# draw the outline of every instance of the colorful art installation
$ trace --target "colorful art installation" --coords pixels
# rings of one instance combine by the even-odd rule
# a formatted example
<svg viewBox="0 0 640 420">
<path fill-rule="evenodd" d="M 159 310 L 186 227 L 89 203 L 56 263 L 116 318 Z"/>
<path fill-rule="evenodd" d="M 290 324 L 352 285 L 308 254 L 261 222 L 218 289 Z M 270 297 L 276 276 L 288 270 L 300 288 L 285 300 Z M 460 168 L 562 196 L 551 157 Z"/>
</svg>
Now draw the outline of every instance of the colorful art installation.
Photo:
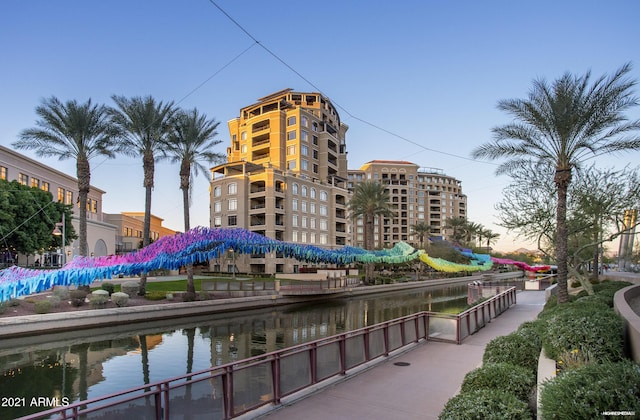
<svg viewBox="0 0 640 420">
<path fill-rule="evenodd" d="M 233 228 L 229 229 L 198 227 L 187 232 L 161 238 L 143 249 L 123 255 L 98 257 L 77 257 L 57 270 L 28 269 L 15 266 L 0 271 L 0 302 L 23 296 L 48 290 L 57 285 L 67 286 L 72 285 L 80 286 L 122 275 L 127 276 L 137 275 L 159 269 L 176 270 L 188 264 L 203 263 L 218 257 L 228 250 L 245 254 L 259 254 L 273 252 L 304 262 L 343 265 L 355 263 L 373 263 L 400 264 L 416 260 L 422 261 L 438 271 L 450 272 L 490 270 L 494 261 L 500 264 L 515 264 L 522 269 L 535 269 L 523 263 L 495 259 L 483 254 L 471 254 L 471 263 L 467 265 L 454 263 L 442 259 L 429 257 L 424 250 L 418 250 L 403 242 L 396 244 L 393 248 L 374 251 L 368 251 L 361 248 L 347 246 L 334 250 L 303 244 L 278 241 L 243 229 Z"/>
</svg>

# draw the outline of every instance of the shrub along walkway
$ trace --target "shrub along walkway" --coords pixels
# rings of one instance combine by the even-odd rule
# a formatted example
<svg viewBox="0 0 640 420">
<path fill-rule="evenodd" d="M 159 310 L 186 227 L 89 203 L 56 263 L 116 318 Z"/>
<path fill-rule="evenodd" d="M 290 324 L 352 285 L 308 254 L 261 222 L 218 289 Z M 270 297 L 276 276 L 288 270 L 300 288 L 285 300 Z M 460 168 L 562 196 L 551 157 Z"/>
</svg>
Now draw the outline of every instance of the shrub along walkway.
<svg viewBox="0 0 640 420">
<path fill-rule="evenodd" d="M 482 364 L 482 358 L 486 344 L 495 337 L 506 335 L 516 330 L 522 323 L 533 320 L 543 308 L 545 301 L 545 291 L 522 291 L 517 294 L 517 303 L 478 332 L 464 340 L 462 345 L 433 342 L 424 342 L 409 351 L 375 366 L 363 372 L 321 389 L 303 399 L 284 404 L 279 408 L 261 416 L 280 420 L 295 419 L 315 420 L 336 419 L 354 419 L 383 420 L 436 419 L 449 399 L 458 393 L 465 375 Z M 408 363 L 408 366 L 397 366 L 398 362 Z"/>
</svg>

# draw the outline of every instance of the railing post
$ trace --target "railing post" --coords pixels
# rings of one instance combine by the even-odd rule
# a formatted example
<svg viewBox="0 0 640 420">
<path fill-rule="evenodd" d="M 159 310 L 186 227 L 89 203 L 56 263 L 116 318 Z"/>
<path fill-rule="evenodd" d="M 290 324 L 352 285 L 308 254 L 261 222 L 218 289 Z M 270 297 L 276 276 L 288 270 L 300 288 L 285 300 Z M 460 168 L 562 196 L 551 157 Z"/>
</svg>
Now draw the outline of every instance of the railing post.
<svg viewBox="0 0 640 420">
<path fill-rule="evenodd" d="M 317 377 L 317 343 L 313 343 L 310 350 L 310 360 L 311 382 L 312 384 L 316 384 L 318 380 Z"/>
<path fill-rule="evenodd" d="M 343 333 L 339 338 L 340 360 L 341 367 L 340 372 L 343 375 L 347 374 L 346 373 L 346 337 Z"/>
<path fill-rule="evenodd" d="M 158 385 L 158 392 L 155 396 L 156 412 L 156 420 L 166 419 L 170 419 L 170 403 L 169 386 L 167 382 L 165 382 L 161 385 Z M 164 404 L 162 404 L 162 400 L 164 400 Z"/>
<path fill-rule="evenodd" d="M 225 367 L 225 372 L 222 383 L 223 389 L 224 416 L 224 419 L 229 419 L 233 418 L 234 409 L 233 406 L 233 377 L 232 366 Z"/>
<path fill-rule="evenodd" d="M 385 323 L 383 328 L 384 348 L 384 354 L 386 358 L 389 354 L 389 334 L 388 330 L 389 326 L 388 323 Z"/>
<path fill-rule="evenodd" d="M 274 398 L 274 403 L 279 405 L 281 398 L 280 373 L 280 353 L 276 353 L 271 363 L 272 369 L 272 382 Z"/>
</svg>

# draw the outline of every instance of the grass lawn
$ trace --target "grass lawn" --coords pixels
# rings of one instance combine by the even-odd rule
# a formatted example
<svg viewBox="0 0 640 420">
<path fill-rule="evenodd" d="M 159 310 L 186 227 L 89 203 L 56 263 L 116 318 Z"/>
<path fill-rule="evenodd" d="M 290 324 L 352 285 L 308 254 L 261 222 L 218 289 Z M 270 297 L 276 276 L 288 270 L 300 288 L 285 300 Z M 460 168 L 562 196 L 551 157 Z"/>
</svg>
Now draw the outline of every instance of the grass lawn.
<svg viewBox="0 0 640 420">
<path fill-rule="evenodd" d="M 186 291 L 186 279 L 181 280 L 160 281 L 146 282 L 146 292 L 182 292 Z M 194 276 L 194 283 L 196 291 L 201 291 L 202 280 L 213 281 L 234 281 L 229 277 Z M 273 278 L 255 278 L 251 281 L 273 281 Z M 121 284 L 114 284 L 114 292 L 121 292 Z M 92 290 L 100 289 L 102 287 L 94 287 Z M 109 280 L 105 280 L 104 283 L 109 283 Z"/>
</svg>

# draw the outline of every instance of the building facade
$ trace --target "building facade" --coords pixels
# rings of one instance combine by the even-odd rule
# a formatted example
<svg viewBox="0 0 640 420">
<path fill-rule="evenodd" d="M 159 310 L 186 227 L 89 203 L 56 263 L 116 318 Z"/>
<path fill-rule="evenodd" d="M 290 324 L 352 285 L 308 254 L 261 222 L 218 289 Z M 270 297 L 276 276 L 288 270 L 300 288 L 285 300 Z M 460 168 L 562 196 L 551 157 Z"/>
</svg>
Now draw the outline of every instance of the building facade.
<svg viewBox="0 0 640 420">
<path fill-rule="evenodd" d="M 115 253 L 118 255 L 127 253 L 138 249 L 143 241 L 144 212 L 123 212 L 119 214 L 104 214 L 105 221 L 117 227 L 117 233 L 115 239 Z M 164 236 L 171 236 L 177 232 L 167 228 L 162 225 L 164 219 L 151 214 L 150 223 L 150 238 L 151 243 Z"/>
<path fill-rule="evenodd" d="M 339 115 L 329 100 L 319 93 L 302 93 L 287 89 L 269 95 L 240 110 L 240 116 L 228 122 L 231 143 L 227 150 L 227 163 L 212 168 L 210 221 L 212 227 L 242 227 L 270 238 L 290 242 L 296 242 L 330 248 L 341 247 L 350 243 L 347 206 L 350 195 L 347 186 L 347 157 L 345 137 L 348 127 L 340 121 Z M 213 263 L 213 270 L 274 274 L 300 272 L 306 264 L 275 254 L 237 255 L 230 252 Z"/>
<path fill-rule="evenodd" d="M 376 247 L 388 248 L 401 241 L 416 245 L 420 242 L 413 232 L 411 226 L 423 222 L 431 226 L 431 236 L 449 240 L 450 233 L 445 228 L 447 218 L 467 217 L 467 197 L 462 191 L 461 181 L 446 175 L 440 170 L 432 168 L 422 168 L 413 162 L 386 160 L 373 160 L 363 165 L 359 170 L 348 170 L 348 187 L 351 192 L 357 183 L 367 180 L 377 181 L 385 185 L 389 194 L 395 218 L 376 218 L 374 229 L 374 241 Z M 355 220 L 352 235 L 352 241 L 355 246 L 364 246 L 364 226 L 362 218 Z"/>
<path fill-rule="evenodd" d="M 78 220 L 78 192 L 77 179 L 3 146 L 0 146 L 0 178 L 9 181 L 17 180 L 21 184 L 37 188 L 51 193 L 53 200 L 72 206 L 73 211 L 72 220 L 73 227 L 77 233 L 79 229 Z M 88 251 L 90 255 L 103 256 L 115 253 L 115 237 L 116 227 L 104 220 L 102 209 L 104 191 L 91 185 L 87 200 L 87 235 Z M 58 254 L 66 253 L 66 260 L 70 259 L 79 254 L 79 242 L 76 240 L 69 244 L 65 244 L 65 250 L 57 250 Z M 56 258 L 57 261 L 65 260 L 65 258 Z M 56 227 L 52 224 L 52 230 Z"/>
</svg>

